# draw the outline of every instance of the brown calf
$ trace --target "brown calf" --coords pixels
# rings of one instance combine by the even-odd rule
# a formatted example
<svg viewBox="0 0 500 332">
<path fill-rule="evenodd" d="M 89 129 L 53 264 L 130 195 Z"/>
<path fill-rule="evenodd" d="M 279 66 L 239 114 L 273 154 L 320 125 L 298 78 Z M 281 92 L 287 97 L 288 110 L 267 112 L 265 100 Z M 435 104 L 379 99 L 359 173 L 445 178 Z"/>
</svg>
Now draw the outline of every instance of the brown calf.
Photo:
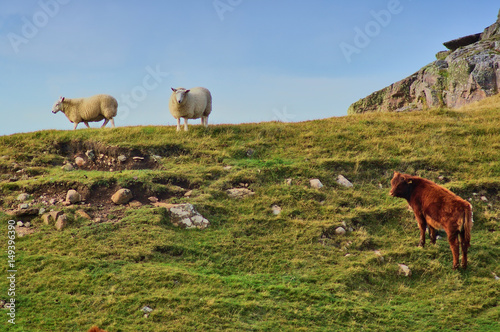
<svg viewBox="0 0 500 332">
<path fill-rule="evenodd" d="M 96 326 L 92 326 L 87 332 L 105 332 L 107 331 L 103 330 Z"/>
<path fill-rule="evenodd" d="M 445 229 L 453 256 L 453 270 L 459 267 L 459 243 L 460 241 L 462 252 L 462 266 L 465 270 L 467 266 L 467 251 L 470 245 L 471 231 L 473 223 L 472 216 L 472 205 L 456 195 L 444 187 L 440 186 L 429 180 L 423 178 L 395 172 L 391 182 L 391 187 L 390 195 L 396 197 L 405 198 L 408 202 L 414 213 L 420 230 L 420 239 L 419 246 L 425 247 L 425 232 L 428 227 L 431 243 L 435 244 L 436 238 L 436 229 Z"/>
</svg>

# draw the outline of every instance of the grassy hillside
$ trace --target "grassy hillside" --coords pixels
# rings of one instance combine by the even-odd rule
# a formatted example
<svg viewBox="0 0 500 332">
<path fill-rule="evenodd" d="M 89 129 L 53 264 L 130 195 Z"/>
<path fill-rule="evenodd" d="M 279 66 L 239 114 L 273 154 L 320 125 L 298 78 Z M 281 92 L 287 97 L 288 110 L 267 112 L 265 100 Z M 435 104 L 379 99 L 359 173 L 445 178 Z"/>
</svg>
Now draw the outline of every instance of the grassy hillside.
<svg viewBox="0 0 500 332">
<path fill-rule="evenodd" d="M 193 125 L 188 133 L 176 133 L 174 127 L 137 127 L 67 131 L 44 131 L 0 137 L 1 207 L 4 212 L 18 206 L 17 196 L 24 192 L 31 194 L 30 206 L 63 211 L 69 216 L 69 226 L 60 232 L 44 224 L 39 216 L 31 219 L 33 233 L 16 239 L 16 325 L 10 325 L 4 308 L 0 328 L 12 331 L 86 331 L 93 323 L 109 331 L 338 331 L 456 331 L 500 331 L 500 284 L 491 273 L 500 274 L 500 101 L 498 97 L 459 111 L 443 109 L 412 113 L 359 115 L 293 124 L 273 123 L 210 126 L 207 130 Z M 444 232 L 436 244 L 417 249 L 419 230 L 404 200 L 388 196 L 393 170 L 424 176 L 471 200 L 475 221 L 467 271 L 452 271 L 452 257 Z M 148 204 L 150 195 L 171 203 L 190 202 L 212 225 L 206 230 L 184 230 L 172 226 L 165 209 Z M 113 206 L 109 196 L 119 188 L 130 188 L 142 207 Z M 74 172 L 63 171 L 60 166 L 92 149 L 97 160 Z M 3 271 L 7 270 L 7 214 L 0 212 Z M 85 197 L 85 204 L 65 206 L 60 203 L 69 189 L 76 189 Z M 246 186 L 256 194 L 244 199 L 229 198 L 226 189 Z M 0 285 L 0 299 L 8 300 L 8 285 L 4 276 Z M 335 182 L 340 173 L 355 185 L 346 189 Z M 319 178 L 325 187 L 315 190 L 308 185 L 311 178 Z M 402 275 L 398 264 L 406 264 L 411 270 L 411 276 Z M 121 153 L 130 157 L 127 162 L 117 164 L 116 159 Z M 343 224 L 349 232 L 338 236 L 334 230 Z M 94 220 L 79 217 L 78 210 L 83 208 Z M 275 204 L 283 209 L 278 217 L 271 212 Z M 154 309 L 147 318 L 141 310 L 146 306 Z M 142 161 L 131 161 L 132 156 L 144 157 Z"/>
</svg>

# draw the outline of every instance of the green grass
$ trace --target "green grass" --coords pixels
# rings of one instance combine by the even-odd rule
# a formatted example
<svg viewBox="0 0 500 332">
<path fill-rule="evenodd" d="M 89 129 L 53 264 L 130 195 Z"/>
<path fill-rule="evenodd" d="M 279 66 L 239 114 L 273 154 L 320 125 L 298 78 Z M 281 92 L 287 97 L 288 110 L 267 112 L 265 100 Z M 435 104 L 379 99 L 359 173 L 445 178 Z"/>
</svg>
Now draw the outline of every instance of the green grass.
<svg viewBox="0 0 500 332">
<path fill-rule="evenodd" d="M 4 313 L 0 326 L 11 331 L 83 331 L 95 324 L 109 331 L 361 331 L 498 331 L 500 327 L 500 284 L 491 273 L 500 274 L 500 104 L 497 100 L 461 111 L 444 109 L 402 114 L 368 114 L 291 124 L 271 123 L 212 126 L 206 129 L 193 125 L 188 133 L 176 133 L 174 127 L 129 127 L 103 130 L 45 131 L 0 137 L 1 205 L 4 211 L 18 204 L 15 199 L 20 192 L 64 196 L 67 189 L 76 188 L 91 195 L 129 186 L 147 195 L 157 195 L 169 202 L 191 202 L 212 224 L 204 231 L 179 229 L 170 224 L 165 209 L 146 205 L 138 208 L 89 205 L 82 207 L 92 215 L 107 213 L 106 222 L 96 223 L 77 217 L 74 207 L 56 206 L 70 216 L 70 226 L 61 232 L 42 224 L 41 218 L 32 219 L 37 233 L 16 239 L 16 325 L 10 326 Z M 451 254 L 444 232 L 437 244 L 417 249 L 419 230 L 405 201 L 388 196 L 393 170 L 419 175 L 446 186 L 473 204 L 475 221 L 467 271 L 452 271 Z M 61 171 L 62 164 L 90 148 L 98 153 L 113 154 L 117 151 L 161 156 L 154 169 Z M 257 194 L 241 200 L 229 198 L 224 190 L 244 184 Z M 3 231 L 1 260 L 7 266 L 7 215 L 0 211 Z M 335 182 L 340 173 L 350 180 L 355 188 L 343 188 Z M 334 229 L 344 223 L 353 230 L 342 236 L 335 235 Z M 325 186 L 320 190 L 309 188 L 310 178 L 319 178 Z M 412 277 L 400 276 L 398 263 L 409 265 Z M 0 285 L 0 299 L 8 300 L 5 278 Z M 283 208 L 281 215 L 274 216 L 270 208 L 276 204 Z M 141 308 L 147 305 L 154 311 L 145 318 Z M 188 198 L 182 194 L 189 189 L 194 193 Z M 380 250 L 383 261 L 374 253 Z"/>
</svg>

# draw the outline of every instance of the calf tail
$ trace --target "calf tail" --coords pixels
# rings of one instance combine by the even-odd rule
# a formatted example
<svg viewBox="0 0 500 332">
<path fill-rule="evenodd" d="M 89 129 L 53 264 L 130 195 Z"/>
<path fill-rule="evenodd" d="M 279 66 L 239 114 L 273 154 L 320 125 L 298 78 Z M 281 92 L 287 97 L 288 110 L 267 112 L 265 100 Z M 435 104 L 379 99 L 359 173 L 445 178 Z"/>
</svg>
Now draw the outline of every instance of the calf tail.
<svg viewBox="0 0 500 332">
<path fill-rule="evenodd" d="M 463 227 L 463 237 L 462 241 L 466 243 L 469 248 L 470 245 L 471 238 L 471 234 L 473 223 L 473 219 L 472 206 L 469 204 L 468 208 L 465 211 Z"/>
</svg>

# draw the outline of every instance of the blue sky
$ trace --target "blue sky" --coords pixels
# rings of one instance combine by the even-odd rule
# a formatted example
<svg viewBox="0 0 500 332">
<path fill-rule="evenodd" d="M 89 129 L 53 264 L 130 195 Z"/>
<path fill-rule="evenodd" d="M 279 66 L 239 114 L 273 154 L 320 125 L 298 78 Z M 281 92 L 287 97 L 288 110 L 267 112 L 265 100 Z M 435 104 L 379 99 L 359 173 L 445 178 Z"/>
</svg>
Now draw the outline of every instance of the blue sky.
<svg viewBox="0 0 500 332">
<path fill-rule="evenodd" d="M 49 129 L 72 129 L 72 125 L 63 114 L 51 114 L 52 105 L 59 97 L 76 98 L 102 93 L 112 94 L 119 102 L 118 115 L 115 120 L 117 126 L 153 125 L 174 125 L 175 121 L 168 111 L 170 87 L 187 87 L 204 86 L 211 90 L 213 97 L 213 110 L 208 123 L 246 123 L 278 120 L 292 122 L 346 115 L 348 106 L 359 99 L 409 75 L 435 59 L 434 54 L 444 49 L 443 42 L 462 36 L 479 32 L 496 20 L 500 5 L 497 0 L 484 1 L 370 0 L 353 1 L 317 0 L 302 1 L 266 0 L 187 0 L 183 1 L 157 0 L 1 0 L 0 5 L 0 135 Z"/>
</svg>

